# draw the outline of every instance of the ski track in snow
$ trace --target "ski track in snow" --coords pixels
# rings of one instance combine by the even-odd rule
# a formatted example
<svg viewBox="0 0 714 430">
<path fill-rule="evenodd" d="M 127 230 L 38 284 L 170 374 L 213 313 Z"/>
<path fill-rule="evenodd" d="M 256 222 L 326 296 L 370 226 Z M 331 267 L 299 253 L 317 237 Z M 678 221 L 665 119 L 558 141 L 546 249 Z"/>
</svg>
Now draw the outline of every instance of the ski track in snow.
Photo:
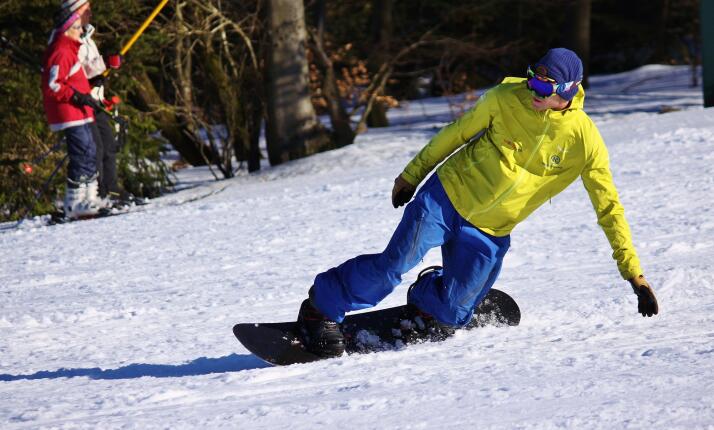
<svg viewBox="0 0 714 430">
<path fill-rule="evenodd" d="M 292 320 L 315 274 L 360 253 L 380 252 L 403 213 L 390 207 L 392 180 L 435 132 L 452 118 L 445 99 L 429 99 L 392 111 L 392 128 L 371 130 L 351 146 L 220 183 L 211 183 L 156 200 L 136 213 L 51 227 L 24 226 L 1 234 L 0 304 L 0 428 L 39 428 L 429 428 L 535 429 L 550 428 L 714 428 L 714 278 L 711 261 L 714 256 L 714 111 L 701 109 L 701 90 L 687 88 L 687 68 L 649 66 L 624 74 L 594 77 L 586 104 L 609 147 L 613 172 L 643 266 L 658 295 L 661 313 L 655 318 L 641 318 L 628 284 L 621 280 L 582 184 L 578 181 L 517 228 L 497 286 L 517 299 L 524 316 L 519 327 L 487 328 L 461 333 L 442 343 L 279 368 L 266 365 L 240 346 L 230 331 L 237 322 Z M 432 250 L 379 307 L 399 305 L 420 268 L 441 263 L 438 250 Z M 180 206 L 167 203 L 226 187 L 224 191 Z M 657 116 L 658 107 L 666 104 L 686 110 Z"/>
</svg>

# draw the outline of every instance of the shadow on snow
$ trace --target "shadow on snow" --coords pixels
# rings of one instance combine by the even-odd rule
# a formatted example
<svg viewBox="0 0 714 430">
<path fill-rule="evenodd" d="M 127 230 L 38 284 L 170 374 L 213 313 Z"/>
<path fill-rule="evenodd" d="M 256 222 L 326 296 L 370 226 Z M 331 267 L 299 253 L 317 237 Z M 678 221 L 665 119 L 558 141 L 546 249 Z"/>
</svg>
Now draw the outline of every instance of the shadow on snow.
<svg viewBox="0 0 714 430">
<path fill-rule="evenodd" d="M 115 369 L 84 368 L 67 369 L 63 368 L 55 371 L 40 371 L 33 374 L 23 375 L 0 374 L 0 381 L 70 378 L 77 377 L 86 377 L 101 380 L 130 379 L 145 377 L 154 377 L 159 378 L 193 376 L 231 372 L 270 367 L 270 365 L 262 361 L 253 355 L 242 355 L 233 354 L 218 358 L 210 358 L 202 357 L 185 364 L 175 365 L 145 364 L 132 364 Z"/>
</svg>

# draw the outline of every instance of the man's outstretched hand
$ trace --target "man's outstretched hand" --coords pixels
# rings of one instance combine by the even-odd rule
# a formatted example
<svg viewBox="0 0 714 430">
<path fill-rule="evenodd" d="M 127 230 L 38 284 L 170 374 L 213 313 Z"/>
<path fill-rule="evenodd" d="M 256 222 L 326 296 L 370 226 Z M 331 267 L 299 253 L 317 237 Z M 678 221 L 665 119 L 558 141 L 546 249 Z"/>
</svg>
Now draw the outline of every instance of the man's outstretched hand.
<svg viewBox="0 0 714 430">
<path fill-rule="evenodd" d="M 639 277 L 628 279 L 634 291 L 638 298 L 638 311 L 643 316 L 651 317 L 658 314 L 658 303 L 654 291 L 642 274 L 638 276 Z"/>
<path fill-rule="evenodd" d="M 412 185 L 405 180 L 400 175 L 395 179 L 392 194 L 392 203 L 395 209 L 402 206 L 410 201 L 416 191 L 416 187 Z"/>
</svg>

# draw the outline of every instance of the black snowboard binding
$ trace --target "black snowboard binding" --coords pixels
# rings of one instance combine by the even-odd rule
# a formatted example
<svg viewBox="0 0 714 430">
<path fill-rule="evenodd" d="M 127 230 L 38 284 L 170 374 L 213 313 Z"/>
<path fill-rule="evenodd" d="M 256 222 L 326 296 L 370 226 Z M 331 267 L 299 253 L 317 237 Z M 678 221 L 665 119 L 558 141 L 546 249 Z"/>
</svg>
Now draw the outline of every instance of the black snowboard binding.
<svg viewBox="0 0 714 430">
<path fill-rule="evenodd" d="M 440 322 L 431 315 L 420 310 L 417 306 L 408 302 L 400 318 L 400 327 L 402 339 L 407 343 L 412 343 L 420 341 L 441 341 L 453 335 L 457 331 L 455 327 Z M 416 281 L 410 285 L 407 295 L 407 301 L 408 301 L 412 288 L 419 283 L 423 276 L 443 268 L 440 266 L 431 266 L 422 270 L 419 274 Z"/>
<path fill-rule="evenodd" d="M 302 302 L 297 321 L 301 339 L 307 350 L 321 357 L 327 358 L 338 357 L 344 353 L 345 349 L 345 344 L 344 337 L 337 322 L 330 320 L 320 313 L 312 304 L 309 298 Z"/>
<path fill-rule="evenodd" d="M 456 331 L 456 327 L 441 323 L 431 315 L 418 309 L 414 304 L 407 304 L 405 310 L 400 319 L 400 323 L 401 337 L 405 343 L 416 343 L 420 341 L 442 341 L 453 335 Z"/>
</svg>

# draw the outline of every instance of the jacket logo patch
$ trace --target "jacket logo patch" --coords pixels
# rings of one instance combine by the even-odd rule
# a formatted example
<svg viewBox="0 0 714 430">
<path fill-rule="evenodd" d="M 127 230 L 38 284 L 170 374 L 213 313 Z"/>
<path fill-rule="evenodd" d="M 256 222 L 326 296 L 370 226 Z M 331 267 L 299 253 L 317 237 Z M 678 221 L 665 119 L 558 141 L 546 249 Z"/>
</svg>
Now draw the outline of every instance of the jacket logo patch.
<svg viewBox="0 0 714 430">
<path fill-rule="evenodd" d="M 557 155 L 551 155 L 548 159 L 548 161 L 543 163 L 546 169 L 563 169 L 560 165 L 561 161 L 562 161 L 561 156 Z"/>
</svg>

